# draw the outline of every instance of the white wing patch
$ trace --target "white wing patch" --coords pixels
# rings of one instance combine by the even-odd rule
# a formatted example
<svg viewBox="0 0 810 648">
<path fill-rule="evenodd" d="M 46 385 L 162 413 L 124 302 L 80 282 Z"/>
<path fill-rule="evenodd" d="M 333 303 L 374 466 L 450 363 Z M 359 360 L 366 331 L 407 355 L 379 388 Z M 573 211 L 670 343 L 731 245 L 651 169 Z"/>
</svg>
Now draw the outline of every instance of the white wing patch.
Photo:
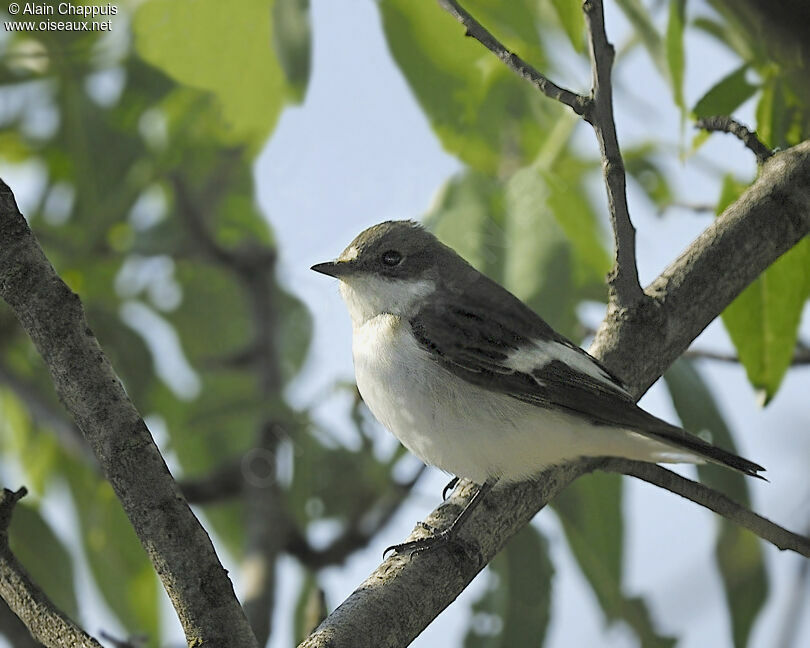
<svg viewBox="0 0 810 648">
<path fill-rule="evenodd" d="M 610 375 L 588 356 L 560 342 L 544 339 L 538 339 L 533 341 L 531 345 L 520 348 L 510 353 L 504 364 L 512 370 L 531 375 L 533 371 L 540 369 L 554 361 L 559 361 L 577 372 L 585 374 L 595 379 L 609 388 L 625 393 L 626 392 Z"/>
</svg>

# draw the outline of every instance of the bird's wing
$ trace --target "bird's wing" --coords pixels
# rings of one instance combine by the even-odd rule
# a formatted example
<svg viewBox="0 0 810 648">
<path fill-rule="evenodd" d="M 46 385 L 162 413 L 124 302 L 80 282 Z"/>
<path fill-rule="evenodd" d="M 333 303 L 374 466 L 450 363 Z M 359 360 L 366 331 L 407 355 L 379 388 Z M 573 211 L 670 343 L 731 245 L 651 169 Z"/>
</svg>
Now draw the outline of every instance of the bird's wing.
<svg viewBox="0 0 810 648">
<path fill-rule="evenodd" d="M 596 424 L 636 431 L 755 476 L 763 467 L 713 446 L 639 408 L 623 385 L 600 363 L 586 352 L 556 332 L 543 320 L 515 297 L 488 279 L 482 290 L 471 290 L 444 300 L 429 300 L 410 321 L 414 336 L 441 366 L 462 379 L 491 391 L 498 392 L 542 408 L 563 410 Z"/>
<path fill-rule="evenodd" d="M 586 352 L 558 334 L 539 317 L 532 312 L 537 321 L 531 327 L 525 312 L 506 312 L 472 302 L 468 298 L 426 304 L 410 322 L 413 333 L 422 346 L 429 350 L 436 361 L 455 375 L 477 385 L 541 407 L 568 410 L 596 423 L 624 427 L 633 423 L 627 412 L 635 409 L 633 399 L 615 377 Z"/>
</svg>

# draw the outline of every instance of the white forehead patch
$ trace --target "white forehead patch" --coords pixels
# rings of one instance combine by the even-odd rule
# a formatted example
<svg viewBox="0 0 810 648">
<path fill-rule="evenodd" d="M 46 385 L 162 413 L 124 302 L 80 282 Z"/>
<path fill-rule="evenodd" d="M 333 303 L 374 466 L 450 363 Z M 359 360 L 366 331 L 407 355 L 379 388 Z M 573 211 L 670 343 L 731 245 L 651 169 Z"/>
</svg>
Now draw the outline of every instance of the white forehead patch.
<svg viewBox="0 0 810 648">
<path fill-rule="evenodd" d="M 350 261 L 356 259 L 358 256 L 359 252 L 356 246 L 352 245 L 345 250 L 338 258 L 338 261 Z"/>
</svg>

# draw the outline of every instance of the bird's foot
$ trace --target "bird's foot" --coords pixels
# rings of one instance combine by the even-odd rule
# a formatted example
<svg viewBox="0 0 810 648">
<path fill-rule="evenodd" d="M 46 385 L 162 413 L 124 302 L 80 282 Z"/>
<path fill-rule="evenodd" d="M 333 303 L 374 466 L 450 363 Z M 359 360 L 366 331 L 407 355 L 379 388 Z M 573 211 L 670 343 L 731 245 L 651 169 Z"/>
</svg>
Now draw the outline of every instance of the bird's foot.
<svg viewBox="0 0 810 648">
<path fill-rule="evenodd" d="M 454 477 L 444 488 L 442 492 L 442 498 L 445 502 L 448 497 L 448 493 L 450 493 L 455 487 L 459 481 L 459 477 Z"/>
<path fill-rule="evenodd" d="M 407 554 L 412 557 L 417 554 L 436 548 L 444 547 L 451 548 L 451 545 L 455 545 L 462 549 L 453 529 L 447 529 L 440 531 L 420 521 L 419 525 L 431 532 L 431 535 L 387 547 L 384 551 L 383 555 L 384 559 L 389 552 L 393 552 L 397 554 Z"/>
</svg>

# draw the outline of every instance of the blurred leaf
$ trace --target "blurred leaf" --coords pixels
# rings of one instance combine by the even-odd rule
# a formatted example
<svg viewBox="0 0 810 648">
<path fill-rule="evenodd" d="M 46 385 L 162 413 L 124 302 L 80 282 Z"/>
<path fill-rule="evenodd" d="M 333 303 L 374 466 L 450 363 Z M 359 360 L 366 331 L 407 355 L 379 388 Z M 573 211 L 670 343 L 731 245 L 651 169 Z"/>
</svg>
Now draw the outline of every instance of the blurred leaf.
<svg viewBox="0 0 810 648">
<path fill-rule="evenodd" d="M 317 578 L 311 571 L 306 570 L 304 575 L 294 613 L 294 637 L 296 645 L 300 643 L 307 638 L 326 616 L 328 612 L 326 608 L 323 591 L 319 585 Z"/>
<path fill-rule="evenodd" d="M 749 66 L 746 63 L 719 81 L 702 96 L 692 109 L 693 117 L 701 118 L 719 115 L 730 115 L 757 91 L 758 86 L 750 83 L 746 78 L 749 71 Z"/>
<path fill-rule="evenodd" d="M 576 51 L 582 53 L 585 49 L 585 27 L 584 12 L 580 3 L 575 0 L 552 0 L 552 4 L 556 12 L 562 26 L 572 45 Z"/>
<path fill-rule="evenodd" d="M 544 132 L 563 109 L 554 102 L 549 102 L 473 39 L 464 37 L 463 27 L 436 3 L 405 0 L 382 0 L 378 4 L 389 49 L 444 147 L 474 169 L 494 175 L 524 165 L 533 159 L 541 143 Z M 523 2 L 493 4 L 481 0 L 466 7 L 501 36 L 505 45 L 526 55 L 533 64 L 542 67 L 541 50 L 534 15 Z"/>
<path fill-rule="evenodd" d="M 538 530 L 530 525 L 523 528 L 490 564 L 490 578 L 494 577 L 494 581 L 484 594 L 472 605 L 473 618 L 464 642 L 464 648 L 509 648 L 517 646 L 538 646 L 543 644 L 550 618 L 552 580 L 554 569 L 548 554 L 548 542 Z"/>
<path fill-rule="evenodd" d="M 585 173 L 590 167 L 564 155 L 554 158 L 553 171 L 545 169 L 546 164 L 534 164 L 519 170 L 504 183 L 475 172 L 462 173 L 449 182 L 433 209 L 425 218 L 426 225 L 445 243 L 451 246 L 480 271 L 504 285 L 547 319 L 552 326 L 569 335 L 575 335 L 576 316 L 575 308 L 582 299 L 604 299 L 606 289 L 604 279 L 611 262 L 602 240 L 600 224 L 584 192 Z"/>
<path fill-rule="evenodd" d="M 301 102 L 305 95 L 311 68 L 311 33 L 309 13 L 309 0 L 276 0 L 273 9 L 273 32 L 275 49 L 282 69 L 290 86 L 290 90 L 296 101 Z"/>
<path fill-rule="evenodd" d="M 755 55 L 750 42 L 739 30 L 735 29 L 728 23 L 714 20 L 705 16 L 695 18 L 692 25 L 696 28 L 712 36 L 720 43 L 726 46 L 738 55 L 741 60 L 745 61 L 749 61 L 753 59 Z"/>
<path fill-rule="evenodd" d="M 140 5 L 134 16 L 135 45 L 140 55 L 150 63 L 164 70 L 179 82 L 214 93 L 221 106 L 225 121 L 230 126 L 231 143 L 246 142 L 256 151 L 274 126 L 287 95 L 287 88 L 282 70 L 275 56 L 271 5 L 265 0 L 246 0 L 237 7 L 214 0 L 151 0 Z"/>
<path fill-rule="evenodd" d="M 505 201 L 506 219 L 504 233 L 505 260 L 502 284 L 520 299 L 542 313 L 553 327 L 565 334 L 572 334 L 577 321 L 575 308 L 577 300 L 573 277 L 573 256 L 570 244 L 548 203 L 551 192 L 542 175 L 535 168 L 527 167 L 514 174 L 507 183 L 505 189 Z"/>
<path fill-rule="evenodd" d="M 43 432 L 37 429 L 25 404 L 12 389 L 0 385 L 0 452 L 18 458 L 24 471 L 25 481 L 35 493 L 41 494 L 45 492 L 48 481 L 56 472 L 59 461 L 59 448 L 57 440 L 51 431 Z M 29 390 L 36 390 L 37 382 L 26 380 Z M 11 372 L 11 369 L 3 369 L 2 373 Z M 54 407 L 58 406 L 55 402 Z"/>
<path fill-rule="evenodd" d="M 453 177 L 446 183 L 432 209 L 424 218 L 424 223 L 442 242 L 451 247 L 479 271 L 493 278 L 501 277 L 504 251 L 503 228 L 503 189 L 501 183 L 488 175 L 472 170 L 468 170 Z"/>
<path fill-rule="evenodd" d="M 90 469 L 74 461 L 70 461 L 65 472 L 78 516 L 84 550 L 95 581 L 105 601 L 130 634 L 148 636 L 148 646 L 157 648 L 160 643 L 160 590 L 155 572 L 109 484 Z"/>
<path fill-rule="evenodd" d="M 720 519 L 720 526 L 716 547 L 716 555 L 729 609 L 735 648 L 744 648 L 748 643 L 751 629 L 763 607 L 768 595 L 768 582 L 761 547 L 757 537 L 725 519 Z M 694 433 L 709 432 L 713 443 L 732 452 L 736 452 L 730 432 L 708 387 L 689 360 L 682 358 L 674 363 L 664 376 L 676 410 L 684 427 Z M 720 466 L 706 464 L 698 467 L 701 481 L 727 494 L 737 501 L 747 506 L 750 502 L 746 479 L 743 475 Z"/>
<path fill-rule="evenodd" d="M 638 147 L 625 149 L 622 152 L 627 172 L 633 179 L 637 181 L 644 192 L 652 203 L 659 208 L 672 204 L 673 194 L 666 175 L 656 160 L 656 153 L 653 145 L 643 145 Z"/>
<path fill-rule="evenodd" d="M 746 370 L 749 381 L 756 390 L 760 391 L 764 404 L 768 403 L 776 393 L 794 355 L 802 311 L 806 300 L 810 297 L 810 239 L 806 237 L 792 249 L 779 258 L 736 298 L 722 313 L 722 320 L 737 351 L 740 361 Z M 717 209 L 718 214 L 741 195 L 746 186 L 726 176 Z"/>
<path fill-rule="evenodd" d="M 61 610 L 74 619 L 78 619 L 78 606 L 74 586 L 73 560 L 69 552 L 37 510 L 25 504 L 19 504 L 14 510 L 9 535 L 9 545 L 12 552 L 30 574 L 32 579 L 53 602 Z"/>
<path fill-rule="evenodd" d="M 304 527 L 310 520 L 328 517 L 342 520 L 362 520 L 380 499 L 381 495 L 392 488 L 391 469 L 393 458 L 388 461 L 378 459 L 364 448 L 354 450 L 332 444 L 328 445 L 313 433 L 303 433 L 296 436 L 293 446 L 294 473 L 292 483 L 288 491 L 289 509 L 298 522 Z M 353 479 L 345 479 L 350 474 Z"/>
<path fill-rule="evenodd" d="M 686 0 L 669 0 L 669 15 L 666 34 L 666 55 L 670 81 L 676 105 L 680 108 L 682 113 L 686 110 L 683 94 L 683 88 L 685 61 L 684 46 L 685 16 L 685 8 Z"/>
<path fill-rule="evenodd" d="M 810 112 L 807 106 L 802 105 L 791 88 L 778 73 L 770 70 L 764 81 L 761 96 L 756 108 L 757 132 L 760 139 L 769 146 L 776 148 L 786 148 L 797 144 L 805 138 L 806 130 L 803 124 L 808 121 Z"/>
<path fill-rule="evenodd" d="M 278 322 L 278 332 L 276 336 L 281 377 L 285 383 L 293 379 L 301 369 L 307 356 L 312 335 L 312 317 L 306 305 L 295 296 L 277 287 L 275 297 Z"/>
<path fill-rule="evenodd" d="M 652 61 L 661 75 L 668 79 L 668 71 L 664 45 L 660 35 L 646 9 L 640 0 L 617 0 L 617 4 L 639 35 Z"/>
<path fill-rule="evenodd" d="M 633 629 L 643 646 L 653 648 L 669 648 L 675 645 L 675 640 L 658 634 L 643 598 L 627 598 L 623 592 L 622 581 L 623 522 L 621 512 L 622 490 L 621 476 L 602 473 L 595 473 L 577 480 L 558 495 L 552 505 L 562 524 L 570 549 L 591 586 L 608 621 L 623 620 Z"/>
<path fill-rule="evenodd" d="M 577 300 L 585 299 L 605 301 L 606 297 L 606 276 L 612 265 L 612 258 L 605 244 L 606 234 L 602 222 L 590 202 L 586 188 L 591 167 L 570 154 L 561 156 L 543 175 L 550 191 L 548 204 L 573 249 L 574 254 L 573 275 L 578 293 Z"/>
</svg>

